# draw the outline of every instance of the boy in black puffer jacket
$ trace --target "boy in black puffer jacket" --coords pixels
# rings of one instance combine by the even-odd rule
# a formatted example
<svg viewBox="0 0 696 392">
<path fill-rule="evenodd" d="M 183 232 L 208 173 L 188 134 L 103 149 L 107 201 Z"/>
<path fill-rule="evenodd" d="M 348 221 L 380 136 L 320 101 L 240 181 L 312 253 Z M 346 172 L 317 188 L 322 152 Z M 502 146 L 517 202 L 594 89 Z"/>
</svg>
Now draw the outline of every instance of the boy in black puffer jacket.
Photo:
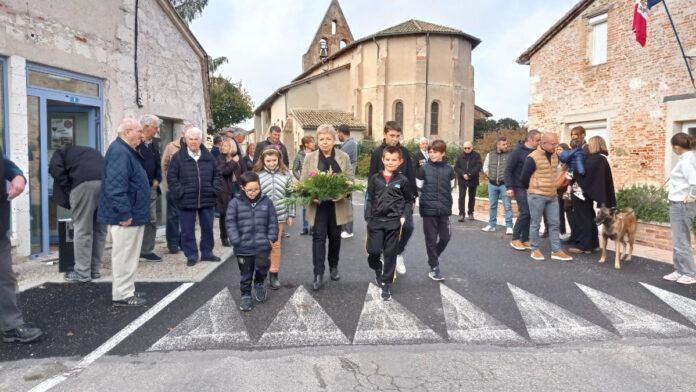
<svg viewBox="0 0 696 392">
<path fill-rule="evenodd" d="M 455 185 L 455 171 L 443 158 L 446 152 L 447 146 L 443 140 L 436 140 L 431 144 L 429 154 L 429 161 L 418 169 L 416 176 L 416 184 L 420 192 L 420 199 L 419 208 L 423 223 L 428 261 L 430 267 L 429 278 L 438 281 L 444 280 L 439 267 L 439 257 L 446 247 L 450 239 L 451 234 L 449 217 L 452 212 L 453 199 L 451 192 Z"/>
<path fill-rule="evenodd" d="M 241 292 L 240 309 L 247 312 L 253 308 L 251 296 L 253 277 L 254 296 L 257 301 L 262 302 L 267 299 L 267 293 L 264 282 L 270 266 L 270 259 L 271 243 L 278 241 L 278 223 L 275 209 L 271 200 L 260 192 L 260 184 L 258 175 L 253 172 L 245 172 L 240 177 L 239 182 L 243 192 L 231 200 L 228 206 L 225 221 L 230 241 L 234 248 L 234 253 L 237 257 L 240 270 L 240 286 Z"/>
<path fill-rule="evenodd" d="M 383 151 L 382 161 L 384 165 L 384 170 L 371 176 L 368 182 L 368 186 L 365 198 L 365 218 L 367 222 L 367 237 L 366 246 L 368 254 L 368 265 L 375 271 L 376 281 L 381 287 L 382 291 L 381 295 L 383 300 L 387 301 L 391 299 L 390 287 L 395 277 L 396 258 L 398 250 L 398 245 L 403 225 L 411 212 L 411 206 L 415 198 L 411 190 L 412 186 L 404 175 L 400 172 L 396 171 L 403 161 L 401 149 L 395 146 L 386 146 Z M 383 252 L 384 266 L 379 258 Z"/>
</svg>

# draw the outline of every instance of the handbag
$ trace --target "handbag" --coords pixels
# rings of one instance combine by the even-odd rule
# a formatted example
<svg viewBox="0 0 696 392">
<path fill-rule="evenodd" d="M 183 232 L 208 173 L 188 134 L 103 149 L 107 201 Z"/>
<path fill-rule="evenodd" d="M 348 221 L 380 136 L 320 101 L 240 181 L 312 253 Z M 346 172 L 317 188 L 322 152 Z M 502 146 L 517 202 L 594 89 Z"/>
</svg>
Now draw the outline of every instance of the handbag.
<svg viewBox="0 0 696 392">
<path fill-rule="evenodd" d="M 558 193 L 559 192 L 565 192 L 570 182 L 570 181 L 566 176 L 567 170 L 562 170 L 558 175 L 556 181 L 556 185 Z"/>
</svg>

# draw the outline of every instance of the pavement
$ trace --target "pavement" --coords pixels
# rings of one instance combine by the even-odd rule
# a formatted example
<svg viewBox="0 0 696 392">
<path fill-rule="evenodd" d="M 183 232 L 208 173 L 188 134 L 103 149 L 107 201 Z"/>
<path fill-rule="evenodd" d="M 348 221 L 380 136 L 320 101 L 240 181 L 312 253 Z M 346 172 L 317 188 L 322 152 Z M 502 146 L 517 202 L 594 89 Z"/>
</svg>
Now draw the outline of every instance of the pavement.
<svg viewBox="0 0 696 392">
<path fill-rule="evenodd" d="M 452 240 L 440 259 L 445 280 L 442 284 L 428 279 L 420 217 L 415 217 L 416 229 L 405 254 L 407 273 L 396 278 L 391 302 L 380 301 L 364 251 L 365 226 L 356 204 L 355 237 L 341 241 L 340 282 L 328 281 L 322 291 L 312 292 L 311 238 L 300 236 L 298 224 L 288 230 L 292 236 L 282 241 L 281 290 L 269 291 L 269 299 L 249 312 L 238 312 L 239 272 L 226 247 L 223 263 L 202 263 L 186 269 L 183 255 L 166 255 L 164 263 L 140 263 L 137 288 L 148 293 L 150 307 L 124 310 L 111 307 L 109 279 L 85 284 L 42 283 L 22 292 L 19 299 L 26 316 L 48 332 L 39 343 L 24 345 L 0 345 L 0 390 L 121 390 L 246 389 L 302 391 L 339 390 L 402 390 L 445 391 L 469 389 L 482 390 L 692 390 L 696 382 L 696 287 L 664 282 L 661 277 L 672 270 L 669 264 L 638 256 L 615 271 L 611 262 L 597 264 L 598 253 L 578 256 L 573 262 L 550 261 L 548 239 L 541 240 L 546 261 L 536 262 L 527 253 L 512 249 L 502 227 L 491 233 L 482 232 L 483 221 L 456 222 L 456 216 L 451 216 Z"/>
</svg>

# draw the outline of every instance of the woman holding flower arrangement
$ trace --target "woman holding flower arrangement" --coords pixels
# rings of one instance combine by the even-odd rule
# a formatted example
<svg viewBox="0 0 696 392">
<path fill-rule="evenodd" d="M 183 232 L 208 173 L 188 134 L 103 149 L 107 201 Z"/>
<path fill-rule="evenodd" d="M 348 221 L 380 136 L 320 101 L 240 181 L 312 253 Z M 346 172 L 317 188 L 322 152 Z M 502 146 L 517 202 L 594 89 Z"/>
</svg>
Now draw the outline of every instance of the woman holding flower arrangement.
<svg viewBox="0 0 696 392">
<path fill-rule="evenodd" d="M 338 268 L 339 256 L 341 241 L 341 225 L 345 224 L 353 218 L 352 205 L 345 196 L 352 191 L 353 184 L 350 180 L 354 177 L 348 154 L 334 148 L 337 133 L 334 127 L 328 124 L 323 124 L 318 127 L 316 135 L 319 150 L 307 153 L 303 165 L 297 192 L 301 195 L 314 194 L 307 206 L 307 220 L 313 228 L 313 255 L 314 273 L 313 290 L 319 290 L 323 285 L 323 275 L 325 270 L 326 242 L 328 236 L 328 261 L 330 269 L 330 278 L 336 281 L 340 279 Z M 335 194 L 335 189 L 341 189 L 345 193 Z M 346 179 L 340 185 L 335 180 Z M 321 184 L 325 189 L 314 189 Z M 332 175 L 334 178 L 325 178 Z"/>
<path fill-rule="evenodd" d="M 281 239 L 285 224 L 292 227 L 292 222 L 295 215 L 295 207 L 294 203 L 290 203 L 286 200 L 290 192 L 290 186 L 293 182 L 291 173 L 285 164 L 283 163 L 282 154 L 275 146 L 268 146 L 262 151 L 258 160 L 254 166 L 254 170 L 259 176 L 261 192 L 273 202 L 276 211 L 278 223 L 278 237 L 277 241 L 273 242 L 270 257 L 270 271 L 269 283 L 271 289 L 276 290 L 280 288 L 281 284 L 278 278 L 278 274 L 281 255 Z"/>
</svg>

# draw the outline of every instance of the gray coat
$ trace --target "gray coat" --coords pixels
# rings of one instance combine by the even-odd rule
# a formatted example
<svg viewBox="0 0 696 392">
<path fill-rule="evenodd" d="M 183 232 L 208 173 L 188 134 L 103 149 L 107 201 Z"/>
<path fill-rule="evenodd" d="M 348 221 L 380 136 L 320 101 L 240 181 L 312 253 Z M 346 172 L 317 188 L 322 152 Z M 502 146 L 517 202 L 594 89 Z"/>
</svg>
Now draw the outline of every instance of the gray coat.
<svg viewBox="0 0 696 392">
<path fill-rule="evenodd" d="M 350 163 L 353 169 L 354 174 L 357 167 L 358 153 L 358 146 L 356 141 L 351 137 L 346 140 L 342 143 L 341 151 L 345 152 L 348 155 Z"/>
<path fill-rule="evenodd" d="M 292 170 L 294 177 L 298 180 L 299 180 L 301 175 L 303 162 L 305 157 L 306 157 L 306 152 L 304 149 L 300 149 L 296 155 L 293 164 Z"/>
<path fill-rule="evenodd" d="M 265 167 L 259 174 L 261 192 L 272 201 L 276 211 L 278 222 L 286 222 L 289 217 L 295 217 L 295 205 L 291 203 L 285 203 L 285 199 L 290 193 L 288 189 L 292 182 L 292 175 L 288 172 L 282 173 L 277 170 L 272 173 Z"/>
</svg>

